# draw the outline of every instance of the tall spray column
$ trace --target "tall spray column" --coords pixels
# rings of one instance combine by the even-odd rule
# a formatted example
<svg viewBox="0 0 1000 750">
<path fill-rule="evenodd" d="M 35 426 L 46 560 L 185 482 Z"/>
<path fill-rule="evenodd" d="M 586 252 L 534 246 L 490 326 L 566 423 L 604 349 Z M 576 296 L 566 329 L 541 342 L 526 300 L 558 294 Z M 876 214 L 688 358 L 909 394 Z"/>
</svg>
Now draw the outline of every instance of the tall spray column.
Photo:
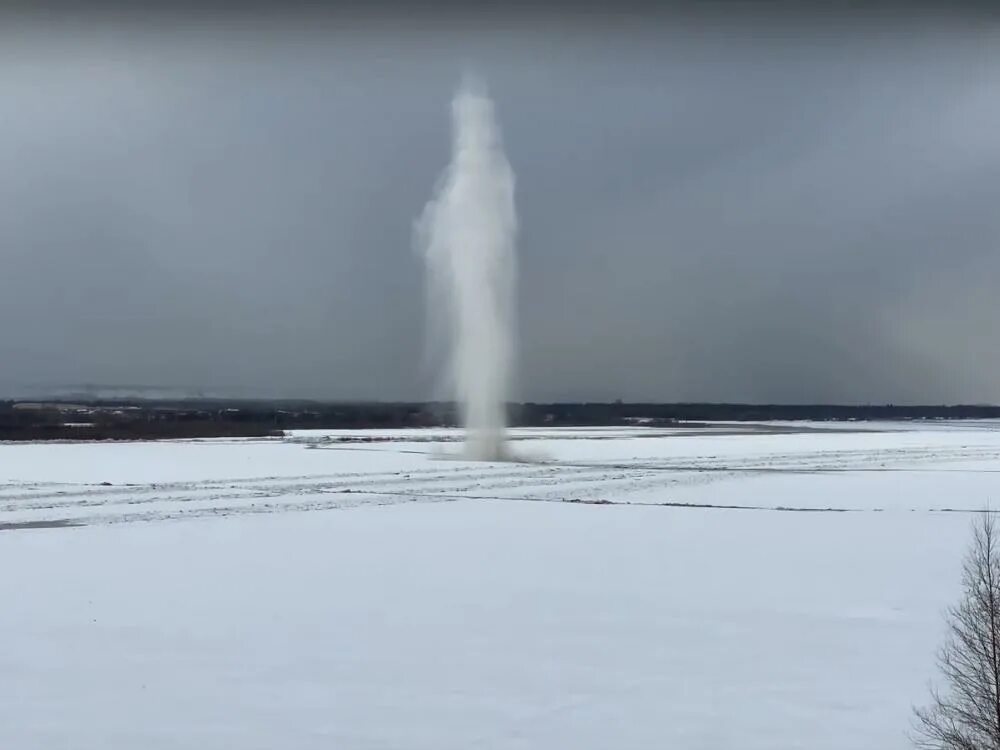
<svg viewBox="0 0 1000 750">
<path fill-rule="evenodd" d="M 481 82 L 466 76 L 452 102 L 453 135 L 451 161 L 417 225 L 417 245 L 427 264 L 427 301 L 448 342 L 446 381 L 459 407 L 466 432 L 466 454 L 474 460 L 501 460 L 506 457 L 507 403 L 512 372 L 516 263 L 515 244 L 517 224 L 514 200 L 514 175 L 502 147 L 492 101 Z"/>
</svg>

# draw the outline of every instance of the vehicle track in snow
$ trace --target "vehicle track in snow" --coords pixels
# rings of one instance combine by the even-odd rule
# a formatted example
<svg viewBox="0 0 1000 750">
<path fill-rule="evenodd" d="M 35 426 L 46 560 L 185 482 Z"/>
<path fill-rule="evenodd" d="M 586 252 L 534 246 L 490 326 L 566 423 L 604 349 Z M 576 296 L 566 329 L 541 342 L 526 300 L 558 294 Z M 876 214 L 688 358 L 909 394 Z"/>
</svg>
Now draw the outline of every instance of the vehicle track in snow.
<svg viewBox="0 0 1000 750">
<path fill-rule="evenodd" d="M 0 484 L 0 530 L 72 524 L 109 524 L 387 505 L 408 502 L 444 502 L 464 500 L 564 502 L 607 505 L 653 505 L 670 507 L 791 511 L 859 511 L 855 508 L 784 507 L 767 503 L 723 504 L 678 501 L 670 496 L 673 489 L 784 474 L 831 474 L 865 472 L 969 472 L 1000 473 L 1000 447 L 993 445 L 940 446 L 929 443 L 888 448 L 787 451 L 736 456 L 721 454 L 587 461 L 536 460 L 531 462 L 473 463 L 457 460 L 406 470 L 347 471 L 327 473 L 218 478 L 204 480 L 117 484 L 19 481 Z M 995 467 L 948 468 L 954 462 L 995 462 Z M 288 442 L 314 448 L 314 443 L 290 438 Z"/>
</svg>

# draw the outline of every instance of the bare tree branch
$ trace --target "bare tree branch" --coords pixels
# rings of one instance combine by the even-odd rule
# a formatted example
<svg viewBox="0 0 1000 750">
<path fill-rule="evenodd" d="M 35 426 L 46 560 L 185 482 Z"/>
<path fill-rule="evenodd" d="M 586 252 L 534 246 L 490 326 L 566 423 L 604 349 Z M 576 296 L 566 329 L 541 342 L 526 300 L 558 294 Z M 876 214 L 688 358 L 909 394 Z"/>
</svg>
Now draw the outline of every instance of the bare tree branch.
<svg viewBox="0 0 1000 750">
<path fill-rule="evenodd" d="M 930 706 L 915 710 L 914 744 L 924 750 L 1000 750 L 1000 541 L 992 512 L 985 512 L 974 525 L 972 544 L 964 560 L 962 573 L 963 595 L 960 603 L 948 610 L 948 636 L 936 658 L 946 688 L 944 693 L 932 687 Z"/>
</svg>

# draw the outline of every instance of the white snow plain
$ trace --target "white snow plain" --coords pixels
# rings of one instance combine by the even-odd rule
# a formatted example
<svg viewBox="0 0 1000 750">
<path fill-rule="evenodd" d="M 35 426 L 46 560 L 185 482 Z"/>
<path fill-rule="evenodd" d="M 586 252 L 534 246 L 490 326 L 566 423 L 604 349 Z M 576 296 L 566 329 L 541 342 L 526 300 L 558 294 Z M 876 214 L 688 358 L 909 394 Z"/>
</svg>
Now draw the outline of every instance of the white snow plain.
<svg viewBox="0 0 1000 750">
<path fill-rule="evenodd" d="M 526 463 L 477 463 L 445 458 L 457 448 L 453 431 L 295 432 L 284 439 L 0 445 L 0 748 L 49 750 L 198 748 L 394 750 L 712 748 L 905 748 L 912 704 L 924 702 L 944 624 L 941 613 L 959 594 L 959 568 L 973 514 L 1000 494 L 1000 423 L 725 425 L 674 428 L 516 430 L 514 450 Z"/>
</svg>

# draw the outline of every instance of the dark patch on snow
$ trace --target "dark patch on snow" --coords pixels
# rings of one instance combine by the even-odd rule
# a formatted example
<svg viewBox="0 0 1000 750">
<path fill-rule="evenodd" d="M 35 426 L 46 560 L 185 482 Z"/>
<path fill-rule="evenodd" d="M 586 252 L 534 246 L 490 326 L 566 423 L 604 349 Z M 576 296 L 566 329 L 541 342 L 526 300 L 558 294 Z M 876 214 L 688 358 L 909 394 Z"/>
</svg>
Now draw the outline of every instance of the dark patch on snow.
<svg viewBox="0 0 1000 750">
<path fill-rule="evenodd" d="M 34 521 L 16 522 L 10 522 L 0 523 L 0 531 L 8 531 L 26 529 L 39 529 L 60 528 L 79 527 L 85 525 L 81 523 L 66 519 L 59 519 L 55 520 Z"/>
</svg>

